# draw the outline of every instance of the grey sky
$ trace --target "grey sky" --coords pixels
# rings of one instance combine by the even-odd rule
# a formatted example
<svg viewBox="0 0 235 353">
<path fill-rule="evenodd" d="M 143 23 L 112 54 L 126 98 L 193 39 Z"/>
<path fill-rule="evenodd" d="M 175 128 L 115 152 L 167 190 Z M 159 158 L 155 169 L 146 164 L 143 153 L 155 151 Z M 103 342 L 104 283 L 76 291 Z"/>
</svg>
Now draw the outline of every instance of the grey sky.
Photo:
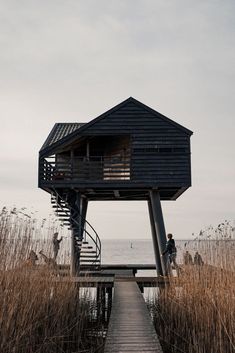
<svg viewBox="0 0 235 353">
<path fill-rule="evenodd" d="M 0 205 L 32 206 L 45 216 L 50 212 L 49 196 L 37 188 L 37 163 L 38 151 L 55 122 L 89 121 L 121 101 L 132 96 L 195 132 L 192 138 L 192 162 L 193 186 L 175 202 L 163 203 L 166 226 L 177 238 L 188 237 L 210 223 L 215 225 L 225 219 L 234 220 L 235 172 L 234 106 L 235 52 L 235 2 L 231 0 L 220 1 L 166 0 L 98 0 L 48 0 L 32 1 L 0 0 L 0 114 L 1 124 L 0 137 L 1 141 L 0 158 Z M 96 203 L 89 206 L 88 217 L 103 237 L 127 237 L 150 238 L 146 203 Z"/>
</svg>

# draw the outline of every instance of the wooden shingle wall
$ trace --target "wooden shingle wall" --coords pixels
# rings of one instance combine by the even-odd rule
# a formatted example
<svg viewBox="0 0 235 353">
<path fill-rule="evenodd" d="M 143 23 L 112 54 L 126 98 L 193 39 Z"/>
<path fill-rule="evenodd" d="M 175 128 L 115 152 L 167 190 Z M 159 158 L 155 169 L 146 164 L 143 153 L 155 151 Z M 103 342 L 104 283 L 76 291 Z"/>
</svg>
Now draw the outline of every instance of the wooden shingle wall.
<svg viewBox="0 0 235 353">
<path fill-rule="evenodd" d="M 157 186 L 169 186 L 187 187 L 191 185 L 190 148 L 190 137 L 187 132 L 162 118 L 138 105 L 132 102 L 128 102 L 127 104 L 89 127 L 84 131 L 83 135 L 90 136 L 121 135 L 129 135 L 131 143 L 131 180 L 138 182 L 152 182 Z"/>
</svg>

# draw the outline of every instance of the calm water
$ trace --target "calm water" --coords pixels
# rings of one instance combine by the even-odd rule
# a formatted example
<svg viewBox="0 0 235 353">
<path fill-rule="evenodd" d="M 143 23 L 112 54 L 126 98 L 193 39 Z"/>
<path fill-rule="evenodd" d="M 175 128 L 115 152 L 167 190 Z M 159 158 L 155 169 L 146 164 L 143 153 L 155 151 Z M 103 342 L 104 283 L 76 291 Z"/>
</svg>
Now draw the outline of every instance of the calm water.
<svg viewBox="0 0 235 353">
<path fill-rule="evenodd" d="M 112 240 L 102 240 L 102 264 L 155 264 L 153 245 L 151 240 L 121 240 L 116 239 Z M 205 241 L 197 242 L 186 240 L 175 240 L 177 249 L 177 261 L 179 264 L 183 263 L 183 253 L 187 250 L 189 250 L 193 258 L 195 251 L 199 250 L 205 262 L 214 263 L 211 260 L 216 253 L 217 242 L 215 241 L 210 242 L 206 240 Z M 69 238 L 64 238 L 61 244 L 61 247 L 58 258 L 58 262 L 63 263 L 70 263 L 70 243 Z M 231 249 L 229 253 L 231 256 L 229 262 L 231 264 L 232 252 L 234 255 L 235 246 L 235 242 L 233 241 L 228 243 L 224 242 L 226 249 L 224 258 L 228 259 L 228 253 L 227 249 Z M 157 288 L 146 288 L 143 296 L 147 299 L 152 298 L 155 293 L 157 293 Z M 156 276 L 156 270 L 143 270 L 137 272 L 137 276 Z M 50 251 L 48 245 L 48 240 L 44 244 L 45 253 L 50 256 Z M 219 265 L 226 268 L 223 263 Z M 212 253 L 212 258 L 207 256 Z M 221 243 L 220 248 L 221 250 Z"/>
<path fill-rule="evenodd" d="M 115 239 L 113 240 L 102 240 L 102 263 L 107 264 L 154 264 L 154 254 L 153 245 L 151 240 L 122 240 Z M 70 244 L 69 239 L 63 239 L 59 256 L 59 260 L 63 260 L 64 257 L 67 263 L 70 253 Z M 182 260 L 182 256 L 184 245 L 188 241 L 176 241 L 176 244 L 178 252 L 178 258 L 180 262 Z M 45 247 L 46 247 L 48 253 L 48 242 Z"/>
<path fill-rule="evenodd" d="M 151 239 L 147 240 L 136 240 L 130 239 L 122 240 L 115 239 L 111 240 L 102 240 L 102 264 L 155 264 L 153 245 Z M 232 258 L 235 254 L 235 240 L 228 241 L 230 242 L 223 241 L 219 243 L 216 241 L 210 241 L 206 240 L 198 242 L 197 241 L 181 240 L 176 239 L 177 255 L 177 263 L 183 263 L 183 253 L 187 250 L 189 250 L 193 258 L 196 250 L 198 250 L 201 254 L 204 261 L 208 263 L 215 264 L 216 258 L 221 258 L 221 256 L 216 257 L 217 253 L 222 256 L 224 254 L 223 258 L 228 259 L 230 263 Z M 58 257 L 58 262 L 63 263 L 70 263 L 70 242 L 69 238 L 64 238 L 61 244 L 61 248 Z M 43 250 L 49 257 L 52 253 L 50 248 L 51 242 L 47 240 L 44 243 Z M 149 271 L 144 271 L 144 275 L 150 275 Z M 34 250 L 38 251 L 41 244 Z M 217 262 L 217 265 L 225 266 Z"/>
<path fill-rule="evenodd" d="M 102 243 L 102 263 L 105 264 L 154 264 L 155 262 L 153 245 L 151 240 L 104 240 Z M 177 262 L 182 264 L 183 260 L 183 252 L 187 245 L 188 248 L 188 241 L 178 240 L 180 241 L 176 241 L 177 251 Z M 146 271 L 138 271 L 137 275 L 141 276 L 143 275 L 150 276 L 156 275 L 156 271 L 144 270 Z M 194 255 L 194 251 L 192 245 L 190 248 L 192 255 Z"/>
<path fill-rule="evenodd" d="M 120 240 L 114 239 L 116 240 L 106 240 L 102 241 L 102 263 L 115 264 L 152 264 L 155 262 L 154 258 L 154 254 L 153 245 L 151 240 Z M 176 242 L 178 253 L 178 261 L 181 262 L 184 249 L 188 242 L 180 240 Z"/>
<path fill-rule="evenodd" d="M 155 264 L 153 245 L 151 240 L 122 240 L 115 239 L 113 240 L 102 240 L 102 263 L 105 264 Z M 64 239 L 61 245 L 61 250 L 58 258 L 59 262 L 64 262 L 69 263 L 70 253 L 70 247 L 68 239 Z M 176 241 L 177 251 L 177 261 L 182 264 L 183 258 L 183 252 L 188 242 L 184 240 Z M 139 275 L 153 275 L 152 271 L 145 271 L 143 272 L 139 272 Z M 194 255 L 193 250 L 191 255 Z"/>
</svg>

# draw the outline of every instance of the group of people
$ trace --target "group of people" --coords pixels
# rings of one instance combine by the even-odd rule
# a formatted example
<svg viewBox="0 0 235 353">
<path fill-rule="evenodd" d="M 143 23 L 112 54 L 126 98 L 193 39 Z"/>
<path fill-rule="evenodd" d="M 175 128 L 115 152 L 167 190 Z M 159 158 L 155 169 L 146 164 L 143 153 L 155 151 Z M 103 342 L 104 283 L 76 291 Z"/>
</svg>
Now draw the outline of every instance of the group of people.
<svg viewBox="0 0 235 353">
<path fill-rule="evenodd" d="M 48 266 L 55 267 L 56 265 L 56 259 L 60 248 L 60 244 L 63 238 L 58 239 L 58 232 L 54 233 L 52 241 L 53 249 L 53 258 L 49 257 L 44 254 L 42 250 L 40 251 L 39 252 L 44 261 Z M 36 261 L 38 261 L 38 257 L 35 251 L 31 250 L 28 257 L 26 261 L 26 265 L 30 266 L 34 266 L 36 265 Z"/>
<path fill-rule="evenodd" d="M 177 251 L 175 244 L 175 242 L 171 233 L 170 232 L 167 236 L 168 240 L 166 244 L 166 248 L 165 249 L 162 253 L 161 255 L 163 256 L 166 254 L 168 254 L 169 264 L 174 266 L 174 270 L 175 268 L 179 276 L 180 268 L 176 261 Z M 202 266 L 204 263 L 200 254 L 199 254 L 197 250 L 194 256 L 194 260 L 193 261 L 192 256 L 187 250 L 186 253 L 184 255 L 184 265 L 195 265 Z"/>
<path fill-rule="evenodd" d="M 191 253 L 190 255 L 189 251 L 186 251 L 183 258 L 184 258 L 184 265 L 195 265 L 202 266 L 204 263 L 201 256 L 198 252 L 197 250 L 194 256 L 194 258 L 193 260 Z"/>
</svg>

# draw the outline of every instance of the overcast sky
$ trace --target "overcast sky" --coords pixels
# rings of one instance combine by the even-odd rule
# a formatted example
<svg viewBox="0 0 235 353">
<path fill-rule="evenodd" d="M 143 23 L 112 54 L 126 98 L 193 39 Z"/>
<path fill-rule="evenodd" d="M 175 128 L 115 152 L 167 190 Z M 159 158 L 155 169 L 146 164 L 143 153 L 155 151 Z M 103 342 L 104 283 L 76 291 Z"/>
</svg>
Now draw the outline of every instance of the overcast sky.
<svg viewBox="0 0 235 353">
<path fill-rule="evenodd" d="M 132 96 L 193 131 L 192 144 L 192 168 L 193 186 L 175 202 L 162 202 L 167 232 L 173 232 L 176 238 L 190 238 L 192 233 L 196 234 L 207 225 L 216 225 L 226 219 L 235 220 L 235 129 L 234 124 L 235 86 L 235 0 L 114 0 L 20 0 L 0 0 L 0 142 L 0 206 L 25 206 L 39 211 L 39 215 L 43 217 L 51 212 L 49 195 L 37 188 L 37 166 L 38 152 L 55 122 L 87 122 L 128 97 Z M 102 238 L 151 238 L 146 202 L 90 203 L 88 217 Z"/>
</svg>

